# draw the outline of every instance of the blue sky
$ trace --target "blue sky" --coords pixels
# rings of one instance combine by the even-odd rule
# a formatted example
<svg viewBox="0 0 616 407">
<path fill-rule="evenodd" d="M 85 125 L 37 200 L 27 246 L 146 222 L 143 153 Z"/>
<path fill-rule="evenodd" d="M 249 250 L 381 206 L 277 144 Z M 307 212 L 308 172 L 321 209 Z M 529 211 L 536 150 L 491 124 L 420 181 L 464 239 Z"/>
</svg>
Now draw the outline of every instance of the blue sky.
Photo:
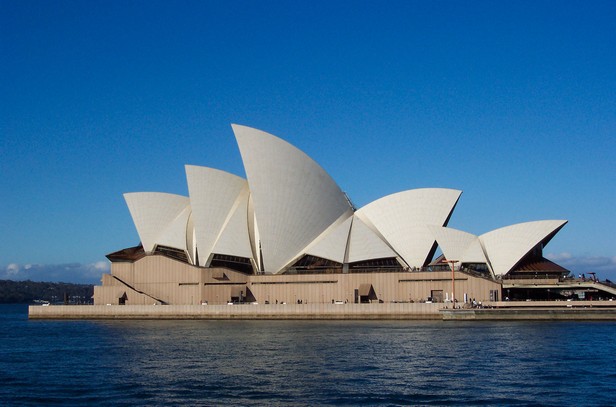
<svg viewBox="0 0 616 407">
<path fill-rule="evenodd" d="M 444 187 L 464 190 L 449 226 L 477 234 L 519 222 L 546 219 L 570 220 L 544 252 L 575 273 L 597 271 L 600 277 L 616 278 L 616 2 L 499 1 L 54 1 L 0 0 L 0 278 L 96 282 L 109 265 L 103 255 L 140 242 L 121 194 L 140 190 L 187 194 L 184 164 L 205 165 L 245 175 L 230 123 L 252 126 L 282 137 L 310 155 L 327 170 L 358 207 L 391 193 L 418 187 Z"/>
</svg>

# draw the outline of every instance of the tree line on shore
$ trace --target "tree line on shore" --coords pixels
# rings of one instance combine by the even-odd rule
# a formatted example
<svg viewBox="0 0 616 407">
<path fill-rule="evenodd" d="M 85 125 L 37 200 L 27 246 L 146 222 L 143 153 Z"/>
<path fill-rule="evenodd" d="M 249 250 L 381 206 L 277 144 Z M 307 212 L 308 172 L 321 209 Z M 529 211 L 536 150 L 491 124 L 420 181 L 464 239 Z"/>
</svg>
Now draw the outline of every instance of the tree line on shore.
<svg viewBox="0 0 616 407">
<path fill-rule="evenodd" d="M 93 285 L 83 284 L 44 282 L 0 280 L 0 303 L 31 303 L 40 302 L 59 303 L 82 304 L 92 303 Z"/>
</svg>

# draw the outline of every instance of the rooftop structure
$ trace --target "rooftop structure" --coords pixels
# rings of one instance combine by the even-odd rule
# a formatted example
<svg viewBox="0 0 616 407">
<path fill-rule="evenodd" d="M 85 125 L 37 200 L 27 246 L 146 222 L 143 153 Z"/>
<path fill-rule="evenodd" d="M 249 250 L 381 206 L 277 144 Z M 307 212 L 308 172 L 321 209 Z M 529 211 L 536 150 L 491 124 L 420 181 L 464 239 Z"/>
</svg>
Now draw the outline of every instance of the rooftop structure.
<svg viewBox="0 0 616 407">
<path fill-rule="evenodd" d="M 341 272 L 378 264 L 401 269 L 421 269 L 432 261 L 438 244 L 446 257 L 459 260 L 460 265 L 484 266 L 494 276 L 508 275 L 527 255 L 541 256 L 541 249 L 567 222 L 560 220 L 531 222 L 506 227 L 478 236 L 446 227 L 461 194 L 459 190 L 436 188 L 413 189 L 386 196 L 358 209 L 354 208 L 340 187 L 317 163 L 301 151 L 278 137 L 249 127 L 232 125 L 248 179 L 211 168 L 186 165 L 189 197 L 153 192 L 127 193 L 125 197 L 146 254 L 170 249 L 183 253 L 190 264 L 207 268 L 226 259 L 248 266 L 254 274 L 265 273 L 277 274 L 320 269 L 337 269 Z"/>
</svg>

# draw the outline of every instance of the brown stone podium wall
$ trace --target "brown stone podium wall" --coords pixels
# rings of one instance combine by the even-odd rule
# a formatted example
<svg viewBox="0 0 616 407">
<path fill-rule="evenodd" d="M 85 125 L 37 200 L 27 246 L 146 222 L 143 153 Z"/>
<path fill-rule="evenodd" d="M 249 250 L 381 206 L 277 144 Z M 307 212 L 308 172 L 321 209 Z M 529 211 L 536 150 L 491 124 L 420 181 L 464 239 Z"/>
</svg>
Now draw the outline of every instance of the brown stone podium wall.
<svg viewBox="0 0 616 407">
<path fill-rule="evenodd" d="M 153 303 L 176 305 L 196 305 L 206 302 L 211 305 L 224 304 L 232 300 L 240 299 L 261 304 L 269 303 L 306 304 L 330 304 L 334 302 L 355 303 L 355 291 L 367 284 L 372 285 L 376 297 L 372 302 L 399 303 L 425 301 L 435 291 L 443 291 L 443 299 L 451 295 L 452 284 L 450 272 L 415 272 L 282 275 L 246 275 L 229 269 L 197 267 L 159 255 L 151 255 L 131 263 L 113 262 L 110 275 L 102 276 L 102 287 L 95 287 L 94 305 L 118 304 L 120 296 L 126 294 L 125 305 L 147 305 Z M 490 300 L 490 290 L 500 290 L 500 283 L 484 278 L 456 272 L 455 277 L 456 298 L 462 303 L 464 295 L 482 302 Z"/>
</svg>

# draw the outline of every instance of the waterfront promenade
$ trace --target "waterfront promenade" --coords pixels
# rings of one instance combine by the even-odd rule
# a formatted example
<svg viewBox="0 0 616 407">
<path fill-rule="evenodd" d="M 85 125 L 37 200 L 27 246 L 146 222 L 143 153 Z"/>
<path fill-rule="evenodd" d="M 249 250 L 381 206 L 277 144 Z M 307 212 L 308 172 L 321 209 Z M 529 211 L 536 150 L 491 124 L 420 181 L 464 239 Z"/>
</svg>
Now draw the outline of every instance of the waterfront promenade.
<svg viewBox="0 0 616 407">
<path fill-rule="evenodd" d="M 36 319 L 269 319 L 308 319 L 357 320 L 386 319 L 392 320 L 403 319 L 442 319 L 438 311 L 444 304 L 406 303 L 360 304 L 331 304 L 316 303 L 312 304 L 239 304 L 229 305 L 75 305 L 29 306 L 29 319 Z"/>
<path fill-rule="evenodd" d="M 483 308 L 471 308 L 451 309 L 451 304 L 435 303 L 384 303 L 362 304 L 275 304 L 193 305 L 57 305 L 45 306 L 33 305 L 29 307 L 29 319 L 230 319 L 273 320 L 277 319 L 314 320 L 463 320 L 483 319 L 502 320 L 554 320 L 558 319 L 573 320 L 616 320 L 616 304 L 611 301 L 579 301 L 573 302 L 551 301 L 515 302 L 514 301 L 485 303 Z"/>
</svg>

